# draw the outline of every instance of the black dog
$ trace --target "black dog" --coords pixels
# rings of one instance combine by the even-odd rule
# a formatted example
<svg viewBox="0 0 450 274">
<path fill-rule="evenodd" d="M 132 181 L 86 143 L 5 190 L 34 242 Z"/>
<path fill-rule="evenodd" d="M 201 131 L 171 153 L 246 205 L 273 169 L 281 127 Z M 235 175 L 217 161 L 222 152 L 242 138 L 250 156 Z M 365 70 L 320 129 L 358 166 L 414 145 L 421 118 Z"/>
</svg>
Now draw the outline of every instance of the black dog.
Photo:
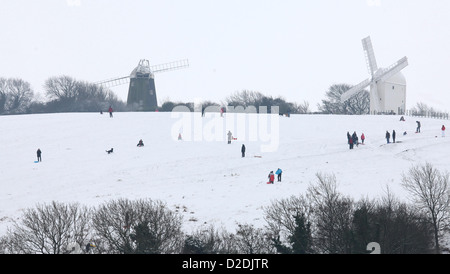
<svg viewBox="0 0 450 274">
<path fill-rule="evenodd" d="M 111 150 L 107 150 L 105 151 L 109 154 L 113 153 L 113 148 L 109 149 Z"/>
</svg>

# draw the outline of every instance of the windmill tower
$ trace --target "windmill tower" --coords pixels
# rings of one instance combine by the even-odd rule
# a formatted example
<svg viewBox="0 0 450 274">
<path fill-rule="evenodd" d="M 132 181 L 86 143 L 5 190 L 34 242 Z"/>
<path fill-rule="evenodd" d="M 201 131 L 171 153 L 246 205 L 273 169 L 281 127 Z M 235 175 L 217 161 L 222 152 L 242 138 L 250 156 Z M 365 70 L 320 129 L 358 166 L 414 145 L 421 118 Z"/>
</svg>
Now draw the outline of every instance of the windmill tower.
<svg viewBox="0 0 450 274">
<path fill-rule="evenodd" d="M 400 71 L 408 65 L 407 57 L 402 58 L 387 68 L 378 68 L 370 36 L 363 39 L 362 42 L 370 77 L 362 82 L 354 86 L 345 93 L 341 95 L 341 102 L 344 102 L 370 85 L 370 114 L 385 113 L 389 113 L 404 114 L 406 103 L 406 79 Z"/>
<path fill-rule="evenodd" d="M 189 66 L 188 60 L 182 60 L 174 62 L 152 66 L 151 67 L 148 60 L 142 59 L 129 76 L 121 77 L 103 81 L 96 84 L 106 87 L 111 87 L 129 83 L 129 87 L 127 101 L 127 105 L 131 110 L 150 111 L 154 110 L 158 107 L 157 102 L 156 90 L 154 73 L 158 73 L 178 69 L 184 68 Z"/>
</svg>

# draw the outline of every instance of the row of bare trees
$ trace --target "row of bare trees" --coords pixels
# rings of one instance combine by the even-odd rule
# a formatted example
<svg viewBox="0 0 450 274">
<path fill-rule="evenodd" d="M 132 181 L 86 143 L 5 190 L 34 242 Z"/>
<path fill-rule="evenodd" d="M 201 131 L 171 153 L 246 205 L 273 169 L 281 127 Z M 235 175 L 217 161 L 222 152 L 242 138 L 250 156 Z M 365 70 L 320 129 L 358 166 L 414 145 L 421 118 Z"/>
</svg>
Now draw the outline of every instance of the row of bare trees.
<svg viewBox="0 0 450 274">
<path fill-rule="evenodd" d="M 169 209 L 165 203 L 148 199 L 132 201 L 125 199 L 113 200 L 93 209 L 77 204 L 52 203 L 25 210 L 22 218 L 0 238 L 0 253 L 41 254 L 84 253 L 123 254 L 273 254 L 305 254 L 309 253 L 326 254 L 362 254 L 371 252 L 368 247 L 369 243 L 377 243 L 384 254 L 439 253 L 449 250 L 441 243 L 448 233 L 450 213 L 449 173 L 436 170 L 430 163 L 422 165 L 414 166 L 402 177 L 402 184 L 412 199 L 411 203 L 402 202 L 395 197 L 387 187 L 385 197 L 378 199 L 363 199 L 356 201 L 338 191 L 338 184 L 334 175 L 317 174 L 317 181 L 309 186 L 305 193 L 274 201 L 264 209 L 265 227 L 258 228 L 251 224 L 238 223 L 234 233 L 212 226 L 204 226 L 191 233 L 184 233 L 182 229 L 183 219 L 179 212 Z"/>
<path fill-rule="evenodd" d="M 0 78 L 0 114 L 14 114 L 64 112 L 82 112 L 86 111 L 95 112 L 103 110 L 106 111 L 110 105 L 114 106 L 115 110 L 123 110 L 126 108 L 125 103 L 118 99 L 118 97 L 110 90 L 92 83 L 78 80 L 68 76 L 62 76 L 52 77 L 46 80 L 43 87 L 45 92 L 46 102 L 41 102 L 29 83 L 21 79 L 13 78 Z"/>
<path fill-rule="evenodd" d="M 261 107 L 266 107 L 267 112 L 270 113 L 272 106 L 277 106 L 280 114 L 306 114 L 311 113 L 309 103 L 305 101 L 300 104 L 293 102 L 289 102 L 284 98 L 279 96 L 274 98 L 270 96 L 265 95 L 258 91 L 242 90 L 243 91 L 238 91 L 226 97 L 223 102 L 214 102 L 209 100 L 205 100 L 198 103 L 202 112 L 208 107 L 213 106 L 217 107 L 217 109 L 231 107 L 236 107 L 234 108 L 242 107 L 244 111 L 250 109 L 256 113 L 258 113 Z M 196 111 L 196 105 L 192 102 L 185 103 L 181 102 L 173 102 L 167 99 L 158 110 L 163 111 L 172 111 L 175 106 L 186 106 L 191 111 Z"/>
</svg>

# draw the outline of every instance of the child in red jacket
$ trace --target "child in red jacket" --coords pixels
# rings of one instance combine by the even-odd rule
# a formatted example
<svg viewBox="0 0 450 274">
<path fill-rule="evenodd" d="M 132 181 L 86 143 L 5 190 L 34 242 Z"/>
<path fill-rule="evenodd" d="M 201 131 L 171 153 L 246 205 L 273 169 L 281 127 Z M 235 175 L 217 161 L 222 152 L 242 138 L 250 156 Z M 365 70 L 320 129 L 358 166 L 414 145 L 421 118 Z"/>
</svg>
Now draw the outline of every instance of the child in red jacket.
<svg viewBox="0 0 450 274">
<path fill-rule="evenodd" d="M 269 180 L 268 184 L 269 183 L 270 184 L 274 184 L 274 175 L 273 171 L 271 171 L 268 176 Z"/>
</svg>

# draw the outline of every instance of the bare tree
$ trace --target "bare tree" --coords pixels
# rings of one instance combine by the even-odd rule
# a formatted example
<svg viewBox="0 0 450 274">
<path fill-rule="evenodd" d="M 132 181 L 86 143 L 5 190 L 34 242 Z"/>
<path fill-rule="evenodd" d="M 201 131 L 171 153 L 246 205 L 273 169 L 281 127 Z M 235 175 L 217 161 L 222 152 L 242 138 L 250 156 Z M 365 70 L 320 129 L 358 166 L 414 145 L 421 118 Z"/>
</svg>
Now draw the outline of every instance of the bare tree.
<svg viewBox="0 0 450 274">
<path fill-rule="evenodd" d="M 7 79 L 5 78 L 0 78 L 0 114 L 4 114 L 6 111 L 6 104 L 8 96 L 8 90 Z"/>
<path fill-rule="evenodd" d="M 21 79 L 15 78 L 10 78 L 8 79 L 4 78 L 0 78 L 0 114 L 14 114 L 25 113 L 31 102 L 33 98 L 34 94 L 29 83 Z"/>
<path fill-rule="evenodd" d="M 4 247 L 7 253 L 28 254 L 60 254 L 70 252 L 67 249 L 70 244 L 75 243 L 79 246 L 83 246 L 87 242 L 89 235 L 89 216 L 90 212 L 86 207 L 81 207 L 77 204 L 66 205 L 61 203 L 53 202 L 48 205 L 39 205 L 34 209 L 26 209 L 20 223 L 15 223 L 14 228 L 9 230 L 4 241 Z"/>
<path fill-rule="evenodd" d="M 351 250 L 351 245 L 350 236 L 352 228 L 353 202 L 351 198 L 344 196 L 337 191 L 337 183 L 334 175 L 326 175 L 318 173 L 316 176 L 318 180 L 318 184 L 312 185 L 308 188 L 308 196 L 312 202 L 311 206 L 314 210 L 314 215 L 316 219 L 316 228 L 315 235 L 317 248 L 324 253 L 349 253 Z"/>
<path fill-rule="evenodd" d="M 186 236 L 183 248 L 181 252 L 183 254 L 237 254 L 238 250 L 236 246 L 235 235 L 226 231 L 224 228 L 217 229 L 212 225 L 206 227 L 200 227 L 192 233 Z"/>
<path fill-rule="evenodd" d="M 265 97 L 262 93 L 253 91 L 245 90 L 244 90 L 240 92 L 235 92 L 235 93 L 227 97 L 225 100 L 229 106 L 241 106 L 245 107 L 252 106 L 258 107 L 261 103 L 264 97 Z"/>
<path fill-rule="evenodd" d="M 305 101 L 303 101 L 303 103 L 298 104 L 294 104 L 296 111 L 296 113 L 301 114 L 307 114 L 311 112 L 309 102 Z"/>
<path fill-rule="evenodd" d="M 322 101 L 322 105 L 318 105 L 319 110 L 325 113 L 330 114 L 368 114 L 370 109 L 370 96 L 368 92 L 364 90 L 358 93 L 353 96 L 348 100 L 344 102 L 341 102 L 341 95 L 343 94 L 351 88 L 351 86 L 347 84 L 336 84 L 331 86 L 326 93 L 326 99 Z"/>
<path fill-rule="evenodd" d="M 125 199 L 120 199 L 111 201 L 99 207 L 93 214 L 93 227 L 96 232 L 97 239 L 102 242 L 102 246 L 99 247 L 103 252 L 110 253 L 128 254 L 133 253 L 174 253 L 181 251 L 182 241 L 181 223 L 182 217 L 169 209 L 162 201 L 153 201 L 149 199 L 143 200 L 132 201 Z"/>
<path fill-rule="evenodd" d="M 445 228 L 448 227 L 450 215 L 450 197 L 448 185 L 449 185 L 449 176 L 448 172 L 441 172 L 433 167 L 430 163 L 425 163 L 425 165 L 419 166 L 413 166 L 409 171 L 408 175 L 403 174 L 402 179 L 402 185 L 408 192 L 412 194 L 413 200 L 419 208 L 425 211 L 430 218 L 433 226 L 436 253 L 440 253 L 440 246 L 439 241 Z"/>
<path fill-rule="evenodd" d="M 238 224 L 238 228 L 236 234 L 235 241 L 238 249 L 238 253 L 243 254 L 268 254 L 275 253 L 275 248 L 272 247 L 271 242 L 271 238 L 269 234 L 261 228 L 255 228 L 254 225 L 246 224 Z"/>
<path fill-rule="evenodd" d="M 269 230 L 275 235 L 280 236 L 283 242 L 287 242 L 289 236 L 295 232 L 296 225 L 295 220 L 295 216 L 299 216 L 304 215 L 309 222 L 313 217 L 313 211 L 311 206 L 311 202 L 308 198 L 303 195 L 298 196 L 293 196 L 272 202 L 270 206 L 264 208 L 264 218 L 267 224 Z"/>
<path fill-rule="evenodd" d="M 33 92 L 29 83 L 21 79 L 8 79 L 9 99 L 7 102 L 8 111 L 11 113 L 24 113 L 26 109 L 30 104 L 33 97 Z"/>
<path fill-rule="evenodd" d="M 73 78 L 69 76 L 64 75 L 59 77 L 52 77 L 46 80 L 44 86 L 47 96 L 51 99 L 61 100 L 65 100 L 74 99 L 77 95 L 78 89 L 77 85 L 77 81 Z"/>
<path fill-rule="evenodd" d="M 433 108 L 434 107 L 430 107 L 426 104 L 422 102 L 417 102 L 415 106 L 410 110 L 416 115 L 424 116 L 430 113 L 433 113 L 438 111 Z"/>
</svg>

